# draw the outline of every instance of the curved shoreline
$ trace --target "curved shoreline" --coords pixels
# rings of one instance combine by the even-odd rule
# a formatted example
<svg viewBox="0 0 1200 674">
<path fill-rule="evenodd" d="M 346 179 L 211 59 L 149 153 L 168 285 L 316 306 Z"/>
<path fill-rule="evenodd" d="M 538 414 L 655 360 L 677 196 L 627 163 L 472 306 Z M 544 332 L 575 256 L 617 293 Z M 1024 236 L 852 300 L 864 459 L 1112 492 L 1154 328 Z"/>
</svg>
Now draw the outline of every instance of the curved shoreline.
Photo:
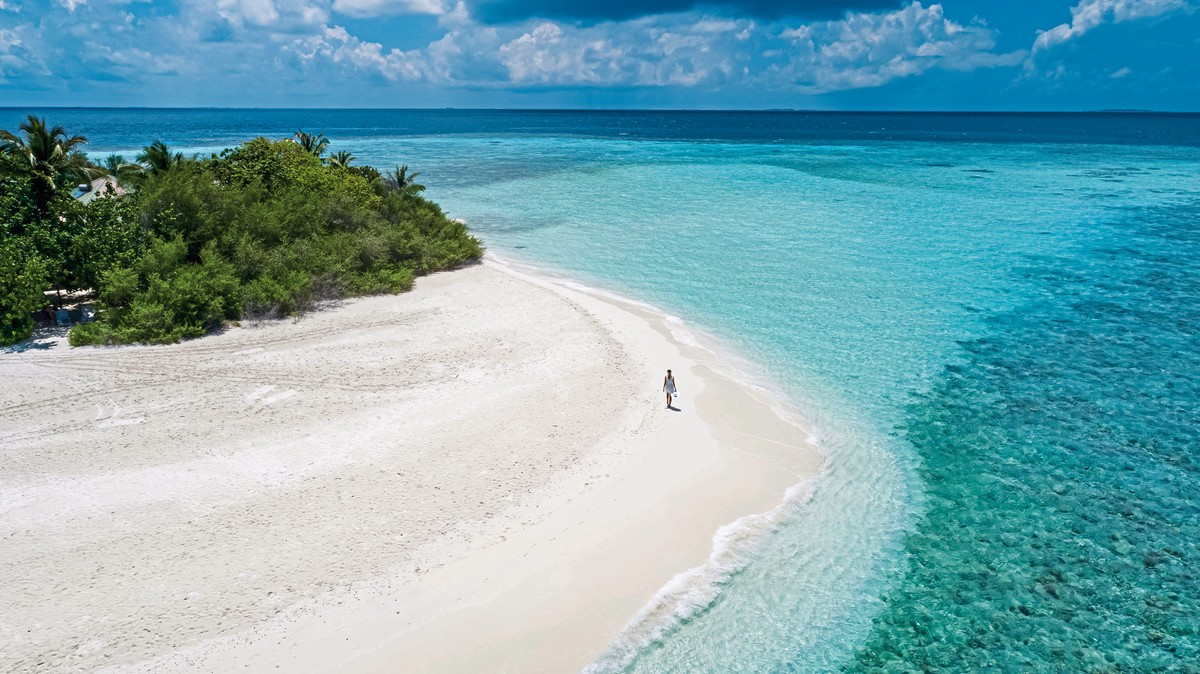
<svg viewBox="0 0 1200 674">
<path fill-rule="evenodd" d="M 715 600 L 726 580 L 748 563 L 756 545 L 799 505 L 811 498 L 812 489 L 825 465 L 812 430 L 799 416 L 799 411 L 788 409 L 786 400 L 771 399 L 769 391 L 744 379 L 753 375 L 724 361 L 731 353 L 716 339 L 693 329 L 681 320 L 652 305 L 547 273 L 535 266 L 490 259 L 524 278 L 579 300 L 585 309 L 609 318 L 608 325 L 620 336 L 623 332 L 620 321 L 608 316 L 610 309 L 630 315 L 634 321 L 650 325 L 685 364 L 691 376 L 704 382 L 700 396 L 693 396 L 697 419 L 706 427 L 717 447 L 720 479 L 738 482 L 745 490 L 743 497 L 761 489 L 751 508 L 707 531 L 708 552 L 701 563 L 678 570 L 638 609 L 611 642 L 582 670 L 590 674 L 619 671 L 633 660 L 639 651 Z M 704 493 L 705 478 L 699 478 L 682 488 Z M 627 345 L 634 351 L 645 350 L 647 342 L 634 337 Z M 753 368 L 753 362 L 738 359 L 739 366 Z"/>
<path fill-rule="evenodd" d="M 423 278 L 411 295 L 364 300 L 301 320 L 351 331 L 317 350 L 363 340 L 346 321 L 403 306 L 467 315 L 456 301 L 504 312 L 505 291 L 522 301 L 522 320 L 547 318 L 572 330 L 549 342 L 514 324 L 507 335 L 521 347 L 518 369 L 536 368 L 537 358 L 553 357 L 557 368 L 534 380 L 516 379 L 493 395 L 488 375 L 471 374 L 501 353 L 481 345 L 480 366 L 459 372 L 457 379 L 476 377 L 463 394 L 498 405 L 487 420 L 455 417 L 457 425 L 483 424 L 471 446 L 452 448 L 463 455 L 459 478 L 441 478 L 442 488 L 474 484 L 461 469 L 497 470 L 497 447 L 523 446 L 529 461 L 554 462 L 512 502 L 488 500 L 468 509 L 460 496 L 442 529 L 390 567 L 380 561 L 323 592 L 294 596 L 263 619 L 191 626 L 200 639 L 172 633 L 140 662 L 109 659 L 114 671 L 267 671 L 282 667 L 298 671 L 577 671 L 602 655 L 608 664 L 624 658 L 612 648 L 642 641 L 645 630 L 668 626 L 650 606 L 686 612 L 688 594 L 662 594 L 673 578 L 700 574 L 711 590 L 728 569 L 730 547 L 714 552 L 714 536 L 744 535 L 735 522 L 767 528 L 786 491 L 798 499 L 822 464 L 805 429 L 779 417 L 763 393 L 724 374 L 713 352 L 675 338 L 668 317 L 643 305 L 489 261 L 481 268 Z M 304 468 L 305 455 L 329 463 L 327 446 L 308 449 L 295 438 L 270 457 L 284 477 L 240 473 L 241 487 L 259 508 L 280 508 L 271 481 L 282 479 L 284 492 L 314 479 L 337 480 L 382 472 L 396 451 L 395 428 L 370 424 L 350 432 L 367 448 L 324 467 Z M 165 356 L 173 349 L 242 358 L 267 357 L 237 340 L 256 331 L 234 331 L 229 335 L 149 351 Z M 0 481 L 6 501 L 29 513 L 55 487 L 52 479 L 39 486 L 34 473 Z M 193 459 L 183 497 L 213 512 L 228 506 L 228 480 L 211 475 L 225 490 L 208 496 L 193 489 L 207 478 Z M 130 509 L 173 499 L 143 480 L 139 489 L 103 492 L 115 504 Z M 686 409 L 667 413 L 656 387 L 666 366 L 677 370 Z M 398 324 L 403 339 L 454 341 L 422 327 L 422 309 Z M 257 390 L 249 394 L 279 407 L 305 400 L 309 391 Z M 445 467 L 431 456 L 406 465 L 425 474 L 406 478 L 437 485 Z M 404 448 L 456 441 L 417 430 L 405 437 Z M 545 412 L 540 401 L 557 391 L 567 396 L 562 410 Z M 118 458 L 109 469 L 141 471 L 142 458 Z M 380 412 L 410 403 L 401 389 L 390 394 Z M 266 329 L 283 340 L 296 339 L 296 327 L 281 325 Z M 260 464 L 273 445 L 262 439 L 254 460 Z M 525 398 L 513 399 L 512 386 L 535 386 Z M 105 433 L 137 431 L 130 426 L 105 426 Z M 87 476 L 86 484 L 102 483 L 108 475 Z M 460 331 L 460 318 L 439 328 Z M 43 503 L 46 517 L 62 502 Z M 486 425 L 491 423 L 507 428 L 499 436 Z M 287 522 L 289 512 L 266 512 Z"/>
<path fill-rule="evenodd" d="M 679 383 L 690 404 L 685 415 L 658 414 L 662 395 L 652 388 L 638 429 L 627 428 L 605 442 L 626 457 L 614 466 L 606 485 L 556 505 L 562 508 L 524 538 L 532 550 L 549 535 L 556 548 L 539 560 L 513 554 L 521 548 L 488 550 L 492 557 L 467 560 L 444 576 L 445 586 L 431 590 L 435 604 L 445 606 L 462 587 L 488 575 L 490 568 L 524 566 L 515 578 L 486 580 L 474 586 L 477 599 L 473 605 L 448 612 L 430 611 L 430 621 L 386 638 L 370 652 L 339 663 L 340 671 L 365 673 L 401 669 L 414 672 L 609 672 L 627 663 L 645 645 L 715 597 L 721 582 L 747 562 L 745 556 L 793 505 L 807 497 L 823 463 L 808 428 L 782 418 L 761 389 L 744 384 L 722 370 L 716 353 L 694 338 L 680 341 L 678 320 L 650 305 L 489 256 L 488 265 L 557 294 L 596 318 L 623 344 L 647 382 L 660 382 L 664 362 L 673 362 L 676 373 L 689 373 Z M 678 433 L 671 447 L 663 447 L 664 435 Z M 670 521 L 675 531 L 654 528 Z M 383 616 L 382 605 L 371 612 Z"/>
</svg>

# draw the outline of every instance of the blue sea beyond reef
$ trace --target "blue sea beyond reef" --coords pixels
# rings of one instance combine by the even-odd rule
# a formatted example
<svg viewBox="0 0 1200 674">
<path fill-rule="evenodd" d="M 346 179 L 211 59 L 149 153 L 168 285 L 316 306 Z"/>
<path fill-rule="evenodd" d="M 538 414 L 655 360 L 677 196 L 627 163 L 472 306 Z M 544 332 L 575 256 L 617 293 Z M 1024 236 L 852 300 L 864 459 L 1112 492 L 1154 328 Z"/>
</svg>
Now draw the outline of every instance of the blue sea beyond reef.
<svg viewBox="0 0 1200 674">
<path fill-rule="evenodd" d="M 633 672 L 1200 671 L 1200 116 L 1139 114 L 917 114 L 247 110 L 69 110 L 37 111 L 89 138 L 96 154 L 135 150 L 157 138 L 184 152 L 210 152 L 256 135 L 287 137 L 298 128 L 324 132 L 366 164 L 413 166 L 448 213 L 465 220 L 490 249 L 659 306 L 730 343 L 809 417 L 829 463 L 810 500 L 798 505 L 711 601 L 651 642 L 613 658 L 614 668 Z M 12 129 L 27 110 L 0 110 L 0 127 Z"/>
</svg>

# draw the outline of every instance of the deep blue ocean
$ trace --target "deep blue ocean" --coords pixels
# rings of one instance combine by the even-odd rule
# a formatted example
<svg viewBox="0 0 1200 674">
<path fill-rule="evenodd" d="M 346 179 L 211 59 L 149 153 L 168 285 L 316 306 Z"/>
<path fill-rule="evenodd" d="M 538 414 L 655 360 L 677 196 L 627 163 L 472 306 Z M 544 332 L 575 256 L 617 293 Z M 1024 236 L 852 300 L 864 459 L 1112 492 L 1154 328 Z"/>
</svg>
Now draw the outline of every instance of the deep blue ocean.
<svg viewBox="0 0 1200 674">
<path fill-rule="evenodd" d="M 658 306 L 730 344 L 806 415 L 817 434 L 828 465 L 810 500 L 793 506 L 784 524 L 745 553 L 745 566 L 723 579 L 719 594 L 651 634 L 628 635 L 599 661 L 598 669 L 637 672 L 1200 672 L 1200 116 L 1144 114 L 1006 114 L 245 110 L 61 110 L 34 111 L 89 137 L 98 156 L 162 140 L 186 152 L 211 152 L 257 135 L 285 138 L 298 129 L 323 132 L 366 164 L 411 166 L 450 215 L 464 219 L 492 250 Z M 0 109 L 0 128 L 13 128 L 26 110 Z"/>
</svg>

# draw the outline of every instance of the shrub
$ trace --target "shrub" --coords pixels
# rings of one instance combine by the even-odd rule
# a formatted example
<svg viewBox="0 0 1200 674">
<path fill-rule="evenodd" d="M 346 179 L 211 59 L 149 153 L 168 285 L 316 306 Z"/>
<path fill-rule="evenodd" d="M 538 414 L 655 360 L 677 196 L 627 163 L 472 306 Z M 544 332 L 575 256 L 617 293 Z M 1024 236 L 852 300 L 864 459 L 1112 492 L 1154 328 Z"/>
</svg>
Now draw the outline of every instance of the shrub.
<svg viewBox="0 0 1200 674">
<path fill-rule="evenodd" d="M 95 289 L 99 287 L 101 274 L 112 268 L 131 265 L 145 248 L 146 237 L 139 223 L 139 212 L 132 199 L 99 198 L 75 209 L 71 216 L 77 220 L 67 253 L 68 265 L 74 270 L 73 281 L 75 287 Z"/>
<path fill-rule="evenodd" d="M 94 322 L 75 325 L 68 334 L 68 343 L 72 346 L 104 345 L 113 344 L 116 340 L 112 337 L 110 328 L 106 323 Z"/>
<path fill-rule="evenodd" d="M 313 300 L 313 278 L 300 271 L 279 270 L 272 274 L 257 278 L 248 283 L 243 290 L 243 306 L 246 317 L 259 319 L 286 316 L 308 308 Z"/>
<path fill-rule="evenodd" d="M 413 271 L 403 267 L 386 267 L 369 270 L 352 278 L 349 284 L 350 294 L 359 295 L 395 293 L 403 292 L 411 289 L 414 281 Z"/>
<path fill-rule="evenodd" d="M 71 330 L 71 344 L 165 343 L 200 336 L 232 320 L 290 315 L 307 310 L 323 299 L 410 290 L 415 276 L 451 267 L 482 256 L 482 245 L 459 223 L 453 221 L 415 189 L 388 188 L 386 178 L 370 167 L 329 166 L 294 142 L 258 138 L 205 160 L 174 161 L 164 170 L 139 170 L 127 196 L 96 199 L 85 205 L 73 200 L 65 187 L 49 197 L 47 209 L 39 208 L 28 177 L 9 157 L 0 156 L 0 168 L 16 177 L 0 179 L 0 273 L 1 341 L 27 336 L 46 285 L 69 289 L 93 288 L 97 295 L 97 321 Z"/>
<path fill-rule="evenodd" d="M 0 345 L 9 345 L 28 338 L 32 333 L 34 325 L 33 312 L 45 305 L 44 290 L 46 286 L 46 264 L 35 252 L 13 240 L 0 242 Z"/>
<path fill-rule="evenodd" d="M 169 241 L 154 240 L 145 253 L 132 267 L 115 268 L 102 273 L 99 314 L 103 327 L 78 326 L 71 334 L 71 344 L 168 343 L 200 336 L 221 326 L 225 320 L 237 320 L 241 314 L 241 288 L 232 266 L 210 247 L 202 252 L 200 264 L 189 263 L 186 258 L 186 243 L 179 237 Z"/>
</svg>

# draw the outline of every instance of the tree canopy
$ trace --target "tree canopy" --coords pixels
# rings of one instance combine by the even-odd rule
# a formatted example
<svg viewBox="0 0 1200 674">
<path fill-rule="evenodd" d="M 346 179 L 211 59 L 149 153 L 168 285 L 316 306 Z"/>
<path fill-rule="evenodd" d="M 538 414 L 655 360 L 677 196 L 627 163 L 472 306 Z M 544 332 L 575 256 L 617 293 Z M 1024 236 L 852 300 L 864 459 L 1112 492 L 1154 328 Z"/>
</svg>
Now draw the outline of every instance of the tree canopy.
<svg viewBox="0 0 1200 674">
<path fill-rule="evenodd" d="M 355 157 L 350 151 L 342 150 L 330 156 L 327 161 L 330 166 L 335 166 L 343 168 L 349 168 Z"/>
<path fill-rule="evenodd" d="M 284 316 L 306 311 L 325 299 L 409 290 L 414 277 L 481 257 L 482 247 L 462 224 L 448 218 L 437 205 L 423 198 L 406 166 L 384 176 L 370 166 L 350 166 L 353 155 L 341 151 L 327 163 L 320 159 L 328 142 L 323 133 L 279 141 L 257 138 L 208 158 L 189 159 L 158 141 L 146 147 L 133 165 L 116 155 L 105 159 L 107 168 L 90 164 L 80 150 L 86 140 L 32 117 L 20 127 L 24 135 L 0 132 L 0 327 L 0 344 L 27 338 L 33 326 L 31 313 L 46 303 L 45 290 L 88 290 L 95 294 L 98 321 L 73 327 L 71 344 L 162 343 L 197 337 L 240 319 Z M 71 197 L 72 179 L 86 175 L 115 174 L 130 192 L 111 194 L 82 203 Z"/>
<path fill-rule="evenodd" d="M 35 205 L 42 211 L 47 210 L 55 193 L 65 185 L 71 187 L 80 182 L 89 182 L 103 174 L 102 170 L 90 164 L 80 148 L 87 143 L 87 138 L 81 135 L 69 136 L 62 126 L 49 127 L 44 119 L 31 114 L 18 127 L 19 134 L 0 129 L 0 152 L 9 157 L 8 168 L 11 173 L 24 174 L 29 178 Z"/>
<path fill-rule="evenodd" d="M 320 158 L 331 141 L 323 133 L 312 134 L 299 130 L 294 135 L 293 140 L 297 144 L 305 151 Z"/>
</svg>

